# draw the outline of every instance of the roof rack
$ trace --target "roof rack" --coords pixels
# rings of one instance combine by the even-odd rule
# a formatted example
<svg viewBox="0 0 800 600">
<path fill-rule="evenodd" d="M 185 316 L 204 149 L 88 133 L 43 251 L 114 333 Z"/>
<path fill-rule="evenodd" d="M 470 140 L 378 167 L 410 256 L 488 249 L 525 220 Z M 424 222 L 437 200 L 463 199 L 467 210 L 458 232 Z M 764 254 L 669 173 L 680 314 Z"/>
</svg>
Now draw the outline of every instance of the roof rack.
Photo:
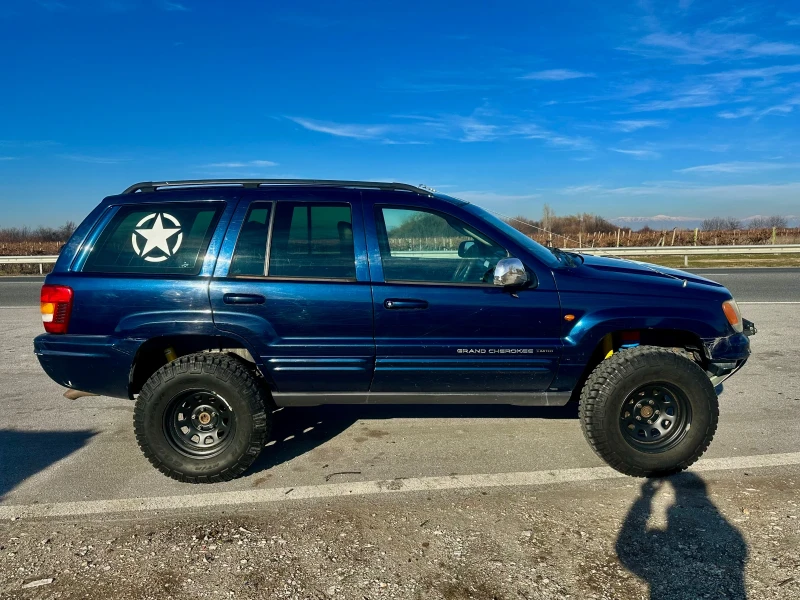
<svg viewBox="0 0 800 600">
<path fill-rule="evenodd" d="M 128 187 L 122 194 L 131 194 L 139 192 L 154 192 L 161 188 L 220 186 L 240 186 L 246 188 L 258 188 L 264 186 L 287 186 L 292 185 L 367 188 L 408 191 L 427 196 L 433 196 L 431 191 L 410 184 L 360 181 L 299 179 L 200 179 L 198 180 L 186 180 L 155 182 L 141 182 Z"/>
</svg>

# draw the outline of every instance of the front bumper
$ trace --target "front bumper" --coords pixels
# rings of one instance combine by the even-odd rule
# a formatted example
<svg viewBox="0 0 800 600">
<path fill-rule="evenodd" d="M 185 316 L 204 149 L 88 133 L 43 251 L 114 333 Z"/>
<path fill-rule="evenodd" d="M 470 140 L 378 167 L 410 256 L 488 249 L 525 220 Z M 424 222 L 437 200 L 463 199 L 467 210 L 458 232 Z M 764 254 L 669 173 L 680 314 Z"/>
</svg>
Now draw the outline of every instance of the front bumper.
<svg viewBox="0 0 800 600">
<path fill-rule="evenodd" d="M 728 337 L 703 339 L 705 353 L 708 360 L 707 371 L 712 382 L 716 387 L 744 366 L 751 353 L 749 338 L 757 333 L 755 325 L 751 321 L 743 320 L 743 332 Z"/>
<path fill-rule="evenodd" d="M 108 336 L 41 334 L 34 339 L 34 352 L 47 375 L 57 383 L 65 387 L 95 394 L 121 398 L 129 398 L 128 387 L 131 366 L 141 340 L 121 339 Z"/>
</svg>

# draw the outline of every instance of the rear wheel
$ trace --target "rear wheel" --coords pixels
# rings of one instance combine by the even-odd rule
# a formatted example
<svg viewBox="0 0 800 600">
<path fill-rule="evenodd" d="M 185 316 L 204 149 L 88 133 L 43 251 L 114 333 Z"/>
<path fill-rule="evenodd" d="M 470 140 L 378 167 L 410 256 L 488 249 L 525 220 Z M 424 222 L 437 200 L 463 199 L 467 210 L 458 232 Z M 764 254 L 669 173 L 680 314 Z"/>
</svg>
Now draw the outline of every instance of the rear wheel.
<svg viewBox="0 0 800 600">
<path fill-rule="evenodd" d="M 589 377 L 581 393 L 579 413 L 584 435 L 595 452 L 615 469 L 632 476 L 663 476 L 684 470 L 698 459 L 708 447 L 716 430 L 719 412 L 718 401 L 714 388 L 702 368 L 687 356 L 665 348 L 643 346 L 620 351 L 599 364 Z"/>
<path fill-rule="evenodd" d="M 269 433 L 270 419 L 265 407 L 268 403 L 267 393 L 252 373 L 237 359 L 222 354 L 202 353 L 182 357 L 162 367 L 147 380 L 136 402 L 134 413 L 134 425 L 138 444 L 149 461 L 163 473 L 176 480 L 193 483 L 212 483 L 233 479 L 245 471 L 258 456 Z"/>
</svg>

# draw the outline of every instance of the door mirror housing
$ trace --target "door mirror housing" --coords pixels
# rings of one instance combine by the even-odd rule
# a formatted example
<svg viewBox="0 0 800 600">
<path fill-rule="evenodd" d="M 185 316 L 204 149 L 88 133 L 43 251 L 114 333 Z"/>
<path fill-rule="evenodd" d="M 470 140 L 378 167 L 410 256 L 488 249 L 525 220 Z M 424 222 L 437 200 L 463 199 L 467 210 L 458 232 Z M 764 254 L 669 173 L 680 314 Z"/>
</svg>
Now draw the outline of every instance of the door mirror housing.
<svg viewBox="0 0 800 600">
<path fill-rule="evenodd" d="M 458 255 L 460 258 L 464 258 L 468 256 L 469 251 L 475 246 L 475 242 L 471 240 L 462 241 L 459 245 L 458 250 Z"/>
<path fill-rule="evenodd" d="M 521 287 L 529 282 L 529 276 L 522 262 L 516 258 L 503 258 L 495 265 L 493 282 L 495 286 L 510 287 Z"/>
</svg>

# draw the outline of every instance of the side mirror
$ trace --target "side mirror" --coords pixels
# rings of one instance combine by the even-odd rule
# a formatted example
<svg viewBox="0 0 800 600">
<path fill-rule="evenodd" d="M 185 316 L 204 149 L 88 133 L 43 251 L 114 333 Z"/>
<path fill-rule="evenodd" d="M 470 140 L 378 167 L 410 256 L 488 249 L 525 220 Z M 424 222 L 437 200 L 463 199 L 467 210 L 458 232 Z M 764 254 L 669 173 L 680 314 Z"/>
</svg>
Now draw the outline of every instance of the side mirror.
<svg viewBox="0 0 800 600">
<path fill-rule="evenodd" d="M 529 279 L 528 275 L 522 262 L 516 258 L 503 258 L 495 266 L 493 282 L 495 286 L 512 287 L 520 287 L 528 283 Z"/>
<path fill-rule="evenodd" d="M 465 258 L 470 250 L 475 246 L 475 242 L 471 240 L 462 241 L 459 245 L 458 250 L 458 256 L 461 258 Z"/>
</svg>

